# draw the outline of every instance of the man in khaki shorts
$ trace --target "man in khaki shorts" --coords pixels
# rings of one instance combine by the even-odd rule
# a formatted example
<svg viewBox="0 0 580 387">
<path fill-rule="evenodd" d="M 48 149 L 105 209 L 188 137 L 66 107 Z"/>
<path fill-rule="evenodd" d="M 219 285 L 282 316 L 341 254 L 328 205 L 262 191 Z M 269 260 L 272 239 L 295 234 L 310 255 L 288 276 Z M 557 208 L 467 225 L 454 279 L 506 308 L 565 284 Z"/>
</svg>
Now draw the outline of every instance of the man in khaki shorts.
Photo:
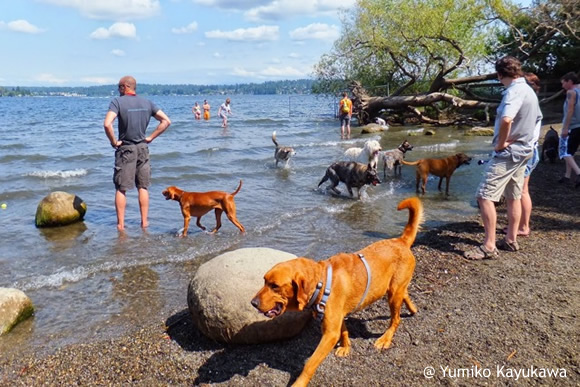
<svg viewBox="0 0 580 387">
<path fill-rule="evenodd" d="M 167 129 L 171 123 L 167 115 L 152 102 L 136 95 L 136 80 L 130 76 L 125 76 L 120 80 L 118 85 L 120 96 L 113 99 L 110 104 L 104 123 L 105 132 L 112 146 L 115 150 L 115 165 L 113 179 L 116 188 L 115 203 L 117 218 L 117 227 L 119 231 L 124 230 L 124 224 L 126 201 L 126 191 L 132 189 L 137 185 L 142 228 L 148 227 L 148 220 L 149 198 L 148 190 L 151 180 L 151 175 L 148 144 Z M 151 117 L 157 118 L 159 124 L 150 136 L 146 137 L 146 131 Z M 118 140 L 114 132 L 113 123 L 118 117 Z"/>
<path fill-rule="evenodd" d="M 508 56 L 498 60 L 495 65 L 496 72 L 500 81 L 506 88 L 501 102 L 498 108 L 495 122 L 494 137 L 492 143 L 494 147 L 493 157 L 488 164 L 482 180 L 477 190 L 476 195 L 485 231 L 485 238 L 482 245 L 474 249 L 464 252 L 466 259 L 477 260 L 495 258 L 499 255 L 497 248 L 509 251 L 516 251 L 520 249 L 517 240 L 517 231 L 521 215 L 521 207 L 520 203 L 524 180 L 524 174 L 527 161 L 532 156 L 535 142 L 534 131 L 537 123 L 541 121 L 542 117 L 537 96 L 533 89 L 526 83 L 519 60 L 513 57 Z M 506 199 L 508 218 L 508 226 L 506 238 L 496 245 L 496 230 L 497 216 L 494 202 L 498 202 L 503 194 Z"/>
</svg>

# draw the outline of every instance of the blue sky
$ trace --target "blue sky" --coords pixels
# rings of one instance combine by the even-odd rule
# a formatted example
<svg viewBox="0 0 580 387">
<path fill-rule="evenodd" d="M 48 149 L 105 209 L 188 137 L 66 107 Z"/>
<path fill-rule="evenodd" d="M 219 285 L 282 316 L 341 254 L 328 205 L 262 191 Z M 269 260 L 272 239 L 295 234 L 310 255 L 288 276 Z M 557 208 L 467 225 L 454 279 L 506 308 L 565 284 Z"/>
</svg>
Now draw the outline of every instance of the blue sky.
<svg viewBox="0 0 580 387">
<path fill-rule="evenodd" d="M 0 0 L 0 43 L 2 47 L 0 65 L 0 86 L 85 86 L 116 83 L 121 76 L 131 74 L 141 83 L 180 84 L 223 84 L 257 82 L 312 77 L 312 67 L 324 53 L 328 52 L 340 34 L 340 9 L 349 9 L 356 0 L 66 0 Z"/>
</svg>

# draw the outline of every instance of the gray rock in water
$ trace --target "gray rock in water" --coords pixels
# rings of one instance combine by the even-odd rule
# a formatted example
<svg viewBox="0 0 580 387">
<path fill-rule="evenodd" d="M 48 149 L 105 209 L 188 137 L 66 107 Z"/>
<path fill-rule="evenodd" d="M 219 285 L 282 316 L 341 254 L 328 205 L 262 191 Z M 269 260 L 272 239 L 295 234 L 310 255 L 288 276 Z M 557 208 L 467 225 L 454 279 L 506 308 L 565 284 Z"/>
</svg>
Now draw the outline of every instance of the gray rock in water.
<svg viewBox="0 0 580 387">
<path fill-rule="evenodd" d="M 0 288 L 0 335 L 7 333 L 16 325 L 20 322 L 28 318 L 33 314 L 34 308 L 31 300 L 25 293 L 17 289 L 9 288 Z"/>
<path fill-rule="evenodd" d="M 86 212 L 87 207 L 85 203 L 76 195 L 60 191 L 56 191 L 51 193 L 41 200 L 37 208 L 35 219 L 35 223 L 37 227 L 48 227 L 61 226 L 73 223 L 82 220 Z"/>
<path fill-rule="evenodd" d="M 294 336 L 300 332 L 311 318 L 311 312 L 287 312 L 278 317 L 271 319 L 258 312 L 251 304 L 251 300 L 263 285 L 263 275 L 277 263 L 296 258 L 293 254 L 269 248 L 244 248 L 220 255 L 201 265 L 191 282 L 188 291 L 188 305 L 193 321 L 201 332 L 208 337 L 219 342 L 245 344 L 252 344 L 286 339 Z"/>
</svg>

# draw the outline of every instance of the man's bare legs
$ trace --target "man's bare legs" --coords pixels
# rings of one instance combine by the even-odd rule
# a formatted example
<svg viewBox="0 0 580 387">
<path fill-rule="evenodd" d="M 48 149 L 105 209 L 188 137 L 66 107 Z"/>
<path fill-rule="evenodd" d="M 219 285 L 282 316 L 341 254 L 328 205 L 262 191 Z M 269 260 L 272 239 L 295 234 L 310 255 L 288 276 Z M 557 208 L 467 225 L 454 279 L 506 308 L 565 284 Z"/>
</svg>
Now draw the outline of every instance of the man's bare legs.
<svg viewBox="0 0 580 387">
<path fill-rule="evenodd" d="M 138 191 L 138 197 L 140 209 L 141 217 L 141 227 L 143 228 L 147 228 L 148 226 L 148 221 L 149 199 L 149 194 L 147 189 L 143 188 L 139 188 Z"/>
<path fill-rule="evenodd" d="M 115 197 L 115 205 L 117 216 L 117 229 L 122 232 L 125 228 L 124 223 L 126 203 L 126 192 L 117 190 Z M 147 228 L 148 226 L 149 194 L 148 189 L 140 188 L 138 190 L 138 197 L 141 216 L 141 228 Z"/>
<path fill-rule="evenodd" d="M 120 231 L 124 230 L 124 222 L 126 203 L 126 196 L 124 191 L 117 190 L 115 196 L 115 205 L 117 217 L 117 229 Z"/>
<path fill-rule="evenodd" d="M 496 231 L 497 215 L 494 203 L 490 200 L 481 198 L 477 198 L 478 203 L 479 205 L 481 218 L 484 226 L 485 234 L 484 242 L 483 244 L 487 251 L 494 251 L 496 248 Z"/>
</svg>

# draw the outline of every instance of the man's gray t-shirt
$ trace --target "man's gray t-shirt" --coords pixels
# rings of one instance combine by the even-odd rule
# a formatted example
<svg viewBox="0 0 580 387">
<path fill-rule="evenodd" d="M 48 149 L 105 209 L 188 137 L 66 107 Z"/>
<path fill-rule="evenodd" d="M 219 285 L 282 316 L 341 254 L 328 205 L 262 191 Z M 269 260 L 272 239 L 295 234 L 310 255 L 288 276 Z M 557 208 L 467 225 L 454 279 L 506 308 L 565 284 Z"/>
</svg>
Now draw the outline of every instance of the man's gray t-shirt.
<svg viewBox="0 0 580 387">
<path fill-rule="evenodd" d="M 146 131 L 151 117 L 157 113 L 159 109 L 153 102 L 135 95 L 123 95 L 112 100 L 109 106 L 109 110 L 117 114 L 119 136 L 119 140 L 123 141 L 124 143 L 135 144 L 139 143 L 145 140 L 146 136 Z"/>
<path fill-rule="evenodd" d="M 508 117 L 512 118 L 512 125 L 507 140 L 511 145 L 505 150 L 500 152 L 500 154 L 509 153 L 513 161 L 517 162 L 527 157 L 533 152 L 534 146 L 536 140 L 534 134 L 536 125 L 540 122 L 543 116 L 540 109 L 537 96 L 533 89 L 527 84 L 525 78 L 520 77 L 513 80 L 503 93 L 504 95 L 498 108 L 495 122 L 494 137 L 492 143 L 495 146 L 498 140 L 500 123 L 502 117 Z"/>
</svg>

